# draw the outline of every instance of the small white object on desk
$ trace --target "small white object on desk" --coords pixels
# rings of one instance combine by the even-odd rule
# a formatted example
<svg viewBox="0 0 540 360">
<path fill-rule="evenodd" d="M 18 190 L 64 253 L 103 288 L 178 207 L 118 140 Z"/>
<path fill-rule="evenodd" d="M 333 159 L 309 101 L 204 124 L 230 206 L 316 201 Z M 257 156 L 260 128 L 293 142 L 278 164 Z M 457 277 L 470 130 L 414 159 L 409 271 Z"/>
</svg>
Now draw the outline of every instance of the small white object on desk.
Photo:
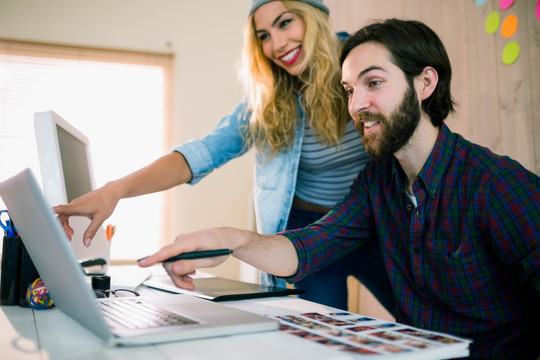
<svg viewBox="0 0 540 360">
<path fill-rule="evenodd" d="M 120 266 L 110 266 L 109 269 L 108 274 L 111 278 L 111 290 L 123 289 L 128 290 L 135 291 L 151 276 L 151 272 L 149 269 L 131 265 L 122 265 Z"/>
</svg>

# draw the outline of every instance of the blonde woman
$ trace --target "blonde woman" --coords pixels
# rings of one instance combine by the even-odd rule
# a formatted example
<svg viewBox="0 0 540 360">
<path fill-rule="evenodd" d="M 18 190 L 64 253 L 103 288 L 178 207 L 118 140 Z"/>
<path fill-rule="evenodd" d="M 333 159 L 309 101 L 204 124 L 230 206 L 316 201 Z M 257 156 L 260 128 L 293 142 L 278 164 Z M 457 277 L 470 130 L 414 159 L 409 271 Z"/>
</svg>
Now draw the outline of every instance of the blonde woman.
<svg viewBox="0 0 540 360">
<path fill-rule="evenodd" d="M 185 183 L 195 184 L 215 169 L 255 147 L 256 153 L 255 209 L 257 228 L 260 233 L 271 234 L 288 229 L 303 227 L 318 219 L 346 195 L 354 179 L 370 160 L 348 114 L 346 99 L 343 92 L 338 54 L 341 41 L 348 36 L 343 33 L 336 35 L 330 28 L 327 7 L 319 0 L 294 0 L 290 1 L 256 0 L 252 3 L 245 29 L 245 46 L 243 54 L 242 79 L 246 93 L 245 99 L 206 136 L 178 146 L 173 151 L 146 167 L 121 179 L 110 182 L 101 188 L 72 201 L 69 205 L 62 205 L 55 208 L 68 234 L 73 233 L 67 222 L 69 215 L 87 215 L 93 220 L 83 237 L 87 246 L 103 222 L 109 217 L 120 199 L 163 190 Z M 390 312 L 394 313 L 393 297 L 379 247 L 370 245 L 360 249 L 294 285 L 306 291 L 303 298 L 347 310 L 346 276 L 353 275 L 364 283 Z M 262 282 L 281 286 L 274 277 L 264 274 Z"/>
</svg>

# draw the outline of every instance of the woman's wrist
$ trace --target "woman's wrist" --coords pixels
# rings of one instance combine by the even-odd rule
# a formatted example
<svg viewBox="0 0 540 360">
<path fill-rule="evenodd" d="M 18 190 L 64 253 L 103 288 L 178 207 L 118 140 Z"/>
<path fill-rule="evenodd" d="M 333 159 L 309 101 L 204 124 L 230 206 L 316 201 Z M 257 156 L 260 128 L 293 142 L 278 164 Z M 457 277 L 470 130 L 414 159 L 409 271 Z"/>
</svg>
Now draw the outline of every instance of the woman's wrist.
<svg viewBox="0 0 540 360">
<path fill-rule="evenodd" d="M 113 180 L 115 181 L 110 181 L 105 184 L 102 188 L 102 190 L 108 195 L 106 196 L 110 199 L 114 199 L 117 203 L 120 199 L 126 197 L 126 187 L 124 183 L 123 185 L 121 180 Z"/>
</svg>

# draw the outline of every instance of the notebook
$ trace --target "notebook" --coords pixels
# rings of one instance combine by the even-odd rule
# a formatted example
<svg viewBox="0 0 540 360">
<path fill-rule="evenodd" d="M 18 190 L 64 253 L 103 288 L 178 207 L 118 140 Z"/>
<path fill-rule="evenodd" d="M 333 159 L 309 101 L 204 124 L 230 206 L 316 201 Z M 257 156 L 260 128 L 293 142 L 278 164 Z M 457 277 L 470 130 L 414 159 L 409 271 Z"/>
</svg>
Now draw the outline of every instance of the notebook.
<svg viewBox="0 0 540 360">
<path fill-rule="evenodd" d="M 93 291 L 85 281 L 84 274 L 60 223 L 46 201 L 31 170 L 26 169 L 20 173 L 0 183 L 0 195 L 7 207 L 11 218 L 18 230 L 24 243 L 56 306 L 67 315 L 88 329 L 111 345 L 128 345 L 145 344 L 228 335 L 242 333 L 275 330 L 280 324 L 273 319 L 229 307 L 193 296 L 174 294 L 119 298 L 96 299 Z M 149 329 L 139 328 L 128 329 L 110 326 L 110 321 L 106 320 L 98 305 L 112 306 L 114 302 L 128 302 L 134 300 L 155 308 L 163 308 L 170 312 L 188 319 L 185 324 L 154 327 Z M 139 313 L 136 309 L 133 318 Z"/>
<path fill-rule="evenodd" d="M 152 274 L 150 278 L 144 281 L 143 284 L 149 287 L 174 293 L 178 293 L 192 295 L 217 302 L 222 301 L 229 301 L 258 298 L 280 296 L 284 296 L 305 293 L 302 290 L 262 285 L 218 277 L 208 277 L 194 278 L 193 282 L 195 286 L 196 290 L 190 291 L 178 288 L 172 281 L 167 274 L 161 275 Z"/>
</svg>

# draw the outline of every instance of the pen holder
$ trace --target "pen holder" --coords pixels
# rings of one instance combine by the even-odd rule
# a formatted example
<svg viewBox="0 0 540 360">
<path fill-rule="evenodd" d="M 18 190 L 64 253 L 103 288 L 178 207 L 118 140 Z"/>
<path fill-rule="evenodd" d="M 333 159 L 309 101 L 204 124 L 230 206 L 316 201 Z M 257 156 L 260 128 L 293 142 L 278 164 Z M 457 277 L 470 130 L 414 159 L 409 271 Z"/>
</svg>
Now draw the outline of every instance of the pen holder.
<svg viewBox="0 0 540 360">
<path fill-rule="evenodd" d="M 3 239 L 1 272 L 0 283 L 0 305 L 19 305 L 21 261 L 22 242 L 19 236 L 9 236 L 5 235 Z"/>
<path fill-rule="evenodd" d="M 40 276 L 29 254 L 24 245 L 21 242 L 21 258 L 20 279 L 19 296 L 19 300 L 18 304 L 22 307 L 29 307 L 26 297 L 28 288 L 34 281 L 40 277 Z"/>
</svg>

